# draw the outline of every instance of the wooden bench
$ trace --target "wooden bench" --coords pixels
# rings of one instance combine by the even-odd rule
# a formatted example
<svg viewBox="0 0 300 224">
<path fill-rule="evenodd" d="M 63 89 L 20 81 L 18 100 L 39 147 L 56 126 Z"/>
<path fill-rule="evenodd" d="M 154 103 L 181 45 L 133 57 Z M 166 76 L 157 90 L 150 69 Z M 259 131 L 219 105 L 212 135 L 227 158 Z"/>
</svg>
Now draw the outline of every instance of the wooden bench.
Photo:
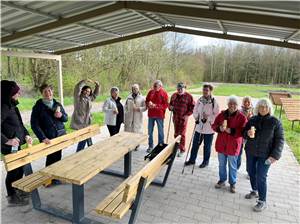
<svg viewBox="0 0 300 224">
<path fill-rule="evenodd" d="M 295 120 L 296 121 L 300 121 L 300 99 L 285 98 L 281 98 L 283 109 L 285 112 L 286 116 L 289 121 L 292 121 L 292 131 L 293 129 Z"/>
<path fill-rule="evenodd" d="M 291 93 L 283 91 L 279 91 L 275 92 L 269 92 L 269 97 L 271 100 L 273 104 L 274 105 L 276 106 L 275 110 L 277 110 L 277 106 L 280 106 L 280 111 L 279 118 L 281 118 L 282 108 L 282 103 L 281 99 L 284 98 L 290 98 L 292 97 Z"/>
<path fill-rule="evenodd" d="M 68 147 L 78 142 L 97 135 L 100 131 L 99 125 L 92 125 L 83 129 L 52 139 L 50 144 L 41 143 L 25 149 L 18 151 L 17 153 L 9 154 L 3 157 L 3 160 L 6 170 L 9 171 L 16 169 L 16 168 L 24 166 L 25 177 L 13 183 L 12 186 L 26 192 L 30 192 L 48 182 L 51 181 L 51 177 L 46 177 L 42 175 L 38 172 L 33 173 L 31 163 L 32 162 L 53 153 Z"/>
<path fill-rule="evenodd" d="M 131 224 L 135 222 L 137 217 L 144 190 L 152 183 L 161 186 L 165 186 L 169 174 L 174 160 L 176 156 L 176 154 L 181 136 L 179 136 L 165 148 L 152 160 L 148 163 L 139 171 L 136 174 L 129 177 L 110 194 L 99 204 L 97 206 L 95 210 L 97 214 L 114 218 L 120 219 L 131 209 L 132 211 L 129 222 Z M 155 182 L 154 180 L 164 166 L 168 166 L 164 177 L 163 182 Z"/>
</svg>

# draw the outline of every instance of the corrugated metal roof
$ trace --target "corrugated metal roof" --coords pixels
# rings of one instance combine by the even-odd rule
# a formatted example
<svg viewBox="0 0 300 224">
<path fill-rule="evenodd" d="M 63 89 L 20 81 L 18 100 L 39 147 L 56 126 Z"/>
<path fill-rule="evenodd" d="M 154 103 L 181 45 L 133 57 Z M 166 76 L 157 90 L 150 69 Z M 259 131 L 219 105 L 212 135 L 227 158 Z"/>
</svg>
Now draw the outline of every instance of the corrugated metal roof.
<svg viewBox="0 0 300 224">
<path fill-rule="evenodd" d="M 3 47 L 30 49 L 41 51 L 55 51 L 90 44 L 96 42 L 108 40 L 141 32 L 147 30 L 171 26 L 186 27 L 190 29 L 199 29 L 212 30 L 213 32 L 234 33 L 241 35 L 255 35 L 267 38 L 273 38 L 283 41 L 292 41 L 300 44 L 300 35 L 298 28 L 289 28 L 281 26 L 267 25 L 262 25 L 258 23 L 237 22 L 235 17 L 223 19 L 201 17 L 201 14 L 194 16 L 189 16 L 174 12 L 161 12 L 153 10 L 141 9 L 136 10 L 129 7 L 124 2 L 124 7 L 110 12 L 97 15 L 93 17 L 62 26 L 50 28 L 30 35 L 11 39 L 3 43 Z M 69 1 L 1 1 L 1 38 L 10 36 L 14 34 L 67 18 L 97 9 L 102 9 L 117 3 L 112 1 Z M 300 20 L 300 2 L 284 1 L 277 2 L 263 1 L 159 1 L 152 2 L 148 1 L 142 1 L 146 3 L 154 3 L 155 7 L 166 6 L 188 7 L 189 8 L 207 10 L 207 12 L 217 12 L 219 10 L 242 13 L 249 13 L 255 15 L 267 15 Z M 135 4 L 133 1 L 129 4 Z"/>
</svg>

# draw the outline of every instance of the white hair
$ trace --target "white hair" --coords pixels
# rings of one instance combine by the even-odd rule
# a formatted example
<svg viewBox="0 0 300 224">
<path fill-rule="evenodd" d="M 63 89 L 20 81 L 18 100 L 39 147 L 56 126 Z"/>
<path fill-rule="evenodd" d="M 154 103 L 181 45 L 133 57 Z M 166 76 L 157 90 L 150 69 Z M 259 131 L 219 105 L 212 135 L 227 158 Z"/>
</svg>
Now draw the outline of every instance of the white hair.
<svg viewBox="0 0 300 224">
<path fill-rule="evenodd" d="M 229 104 L 231 102 L 236 103 L 234 104 L 238 105 L 238 100 L 237 96 L 233 95 L 232 95 L 228 97 L 227 100 L 227 104 Z"/>
<path fill-rule="evenodd" d="M 252 103 L 252 98 L 250 96 L 246 96 L 244 97 L 243 97 L 242 101 L 243 105 L 245 101 L 249 101 L 251 105 Z"/>
<path fill-rule="evenodd" d="M 154 85 L 157 84 L 161 86 L 162 88 L 163 85 L 161 80 L 156 80 L 154 83 Z"/>
<path fill-rule="evenodd" d="M 259 107 L 267 107 L 269 111 L 270 115 L 273 115 L 273 106 L 270 100 L 266 98 L 263 98 L 259 100 L 258 101 L 255 106 L 254 110 L 254 114 L 257 115 L 258 115 L 259 111 Z"/>
</svg>

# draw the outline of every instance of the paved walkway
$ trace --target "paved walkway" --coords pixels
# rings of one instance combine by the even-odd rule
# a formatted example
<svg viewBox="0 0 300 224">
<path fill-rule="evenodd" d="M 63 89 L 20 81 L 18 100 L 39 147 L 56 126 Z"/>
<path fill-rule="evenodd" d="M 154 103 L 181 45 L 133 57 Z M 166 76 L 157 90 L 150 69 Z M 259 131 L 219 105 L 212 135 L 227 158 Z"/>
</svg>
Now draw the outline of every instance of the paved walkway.
<svg viewBox="0 0 300 224">
<path fill-rule="evenodd" d="M 245 158 L 243 158 L 242 166 L 238 174 L 237 193 L 233 194 L 229 192 L 228 185 L 225 189 L 219 190 L 215 190 L 214 185 L 218 179 L 218 164 L 216 153 L 213 151 L 209 167 L 202 169 L 196 167 L 193 176 L 191 173 L 192 167 L 187 167 L 184 174 L 181 174 L 183 163 L 185 158 L 176 158 L 174 165 L 167 184 L 164 188 L 151 186 L 146 190 L 145 195 L 137 222 L 138 224 L 143 223 L 153 223 L 157 224 L 164 223 L 168 224 L 207 223 L 300 223 L 300 198 L 299 179 L 300 167 L 288 146 L 286 145 L 281 159 L 271 167 L 268 179 L 268 209 L 261 213 L 253 213 L 251 207 L 255 204 L 255 200 L 248 200 L 244 199 L 244 195 L 249 192 L 250 188 L 249 180 L 246 179 L 245 162 Z M 118 221 L 97 216 L 93 210 L 100 201 L 123 181 L 119 178 L 100 174 L 85 185 L 85 197 L 86 213 L 88 217 L 104 223 L 128 223 L 129 215 L 128 213 L 124 219 Z M 32 209 L 32 205 L 14 208 L 7 207 L 5 184 L 4 186 L 5 171 L 1 163 L 2 173 L 2 194 L 1 223 L 23 223 L 27 224 L 54 223 L 70 223 Z M 66 210 L 70 211 L 72 207 L 71 196 L 71 185 L 66 184 L 49 188 L 40 188 L 40 194 L 43 203 Z M 138 151 L 133 153 L 133 172 L 137 171 L 143 164 L 143 157 L 145 154 L 145 146 Z M 104 126 L 101 133 L 93 141 L 98 141 L 108 137 L 108 132 Z M 34 171 L 44 167 L 45 159 L 33 163 Z M 64 157 L 69 155 L 75 152 L 75 146 L 63 151 Z M 194 124 L 190 122 L 188 130 L 188 139 L 189 141 Z M 197 166 L 201 162 L 202 156 L 202 146 L 199 151 Z M 122 163 L 121 161 L 113 165 L 113 168 L 122 169 Z M 218 102 L 225 102 L 223 97 L 218 97 Z M 168 117 L 169 113 L 166 118 L 165 126 L 165 130 L 167 130 Z M 224 103 L 220 106 L 224 107 Z M 171 128 L 171 135 L 173 131 Z"/>
</svg>

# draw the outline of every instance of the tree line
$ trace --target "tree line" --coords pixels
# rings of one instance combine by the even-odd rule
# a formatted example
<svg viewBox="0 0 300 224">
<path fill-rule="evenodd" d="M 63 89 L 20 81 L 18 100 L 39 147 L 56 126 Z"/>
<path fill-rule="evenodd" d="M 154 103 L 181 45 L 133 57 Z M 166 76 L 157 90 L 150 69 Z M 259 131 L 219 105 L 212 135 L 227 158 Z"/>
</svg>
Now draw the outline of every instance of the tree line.
<svg viewBox="0 0 300 224">
<path fill-rule="evenodd" d="M 227 41 L 222 41 L 214 45 L 192 48 L 193 40 L 190 36 L 173 33 L 164 33 L 128 41 L 63 55 L 63 82 L 65 95 L 71 96 L 76 83 L 82 79 L 89 78 L 100 81 L 102 93 L 106 93 L 112 85 L 119 86 L 121 90 L 130 89 L 131 84 L 136 83 L 140 84 L 141 88 L 149 88 L 154 80 L 161 79 L 165 85 L 173 85 L 179 81 L 183 81 L 190 85 L 205 81 L 240 83 L 285 84 L 299 84 L 300 78 L 300 56 L 299 51 L 281 48 L 250 44 L 244 44 Z M 28 59 L 2 56 L 2 79 L 7 78 L 15 80 L 25 87 L 29 94 L 36 94 L 40 86 L 45 82 L 57 85 L 57 66 L 54 61 L 38 59 Z"/>
</svg>

